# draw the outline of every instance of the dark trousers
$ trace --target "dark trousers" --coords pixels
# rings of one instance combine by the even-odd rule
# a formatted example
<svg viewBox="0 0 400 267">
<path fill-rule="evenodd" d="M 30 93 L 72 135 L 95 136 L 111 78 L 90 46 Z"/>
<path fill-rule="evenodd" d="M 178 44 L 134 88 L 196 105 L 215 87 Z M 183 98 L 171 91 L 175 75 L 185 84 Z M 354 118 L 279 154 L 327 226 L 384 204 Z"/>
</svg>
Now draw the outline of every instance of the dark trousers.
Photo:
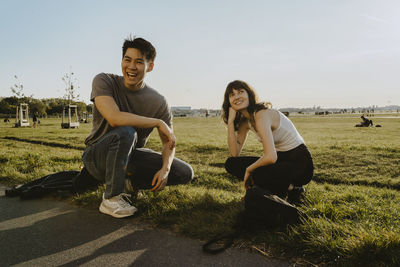
<svg viewBox="0 0 400 267">
<path fill-rule="evenodd" d="M 112 130 L 103 136 L 94 144 L 86 147 L 82 157 L 85 167 L 91 175 L 102 182 L 106 184 L 105 194 L 105 198 L 109 198 L 118 195 L 124 191 L 125 185 L 125 179 L 131 179 L 134 189 L 148 189 L 152 187 L 151 183 L 155 174 L 162 168 L 162 158 L 161 154 L 149 149 L 139 148 L 135 147 L 137 140 L 136 130 L 131 127 L 119 127 Z M 190 165 L 181 160 L 174 158 L 169 172 L 167 185 L 174 185 L 187 183 L 193 179 L 193 170 Z"/>
<path fill-rule="evenodd" d="M 263 166 L 256 169 L 252 174 L 252 178 L 255 184 L 260 187 L 266 189 L 275 194 L 281 197 L 285 196 L 288 190 L 289 185 L 300 186 L 304 185 L 310 182 L 312 178 L 314 169 L 313 163 L 311 155 L 306 146 L 303 144 L 291 150 L 283 152 L 277 152 L 278 159 L 274 164 Z M 244 179 L 246 168 L 259 159 L 259 157 L 243 156 L 237 157 L 229 157 L 225 163 L 226 171 L 241 180 Z"/>
</svg>

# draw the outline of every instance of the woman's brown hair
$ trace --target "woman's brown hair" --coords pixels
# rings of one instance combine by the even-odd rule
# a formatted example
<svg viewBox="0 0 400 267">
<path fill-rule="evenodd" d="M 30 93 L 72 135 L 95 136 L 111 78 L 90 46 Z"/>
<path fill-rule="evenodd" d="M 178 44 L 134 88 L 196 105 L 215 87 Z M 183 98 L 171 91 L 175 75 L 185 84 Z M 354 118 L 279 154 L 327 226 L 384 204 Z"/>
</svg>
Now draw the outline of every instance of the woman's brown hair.
<svg viewBox="0 0 400 267">
<path fill-rule="evenodd" d="M 224 94 L 224 101 L 222 105 L 222 117 L 223 121 L 227 124 L 228 123 L 229 109 L 230 108 L 229 95 L 233 92 L 234 88 L 236 90 L 244 89 L 247 93 L 249 97 L 249 104 L 247 110 L 249 114 L 253 114 L 260 110 L 265 109 L 271 108 L 272 104 L 268 102 L 260 102 L 257 94 L 251 86 L 245 82 L 240 80 L 235 80 L 228 84 Z M 241 122 L 245 120 L 245 119 L 240 112 L 236 112 L 236 117 L 234 121 L 234 125 L 235 131 L 237 131 Z"/>
</svg>

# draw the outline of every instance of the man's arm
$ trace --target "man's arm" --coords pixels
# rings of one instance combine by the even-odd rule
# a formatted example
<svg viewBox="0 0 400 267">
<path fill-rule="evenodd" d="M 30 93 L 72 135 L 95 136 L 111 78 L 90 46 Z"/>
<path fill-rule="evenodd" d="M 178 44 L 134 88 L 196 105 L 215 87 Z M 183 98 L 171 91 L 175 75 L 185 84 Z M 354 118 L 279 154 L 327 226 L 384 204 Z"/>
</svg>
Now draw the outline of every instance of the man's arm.
<svg viewBox="0 0 400 267">
<path fill-rule="evenodd" d="M 152 181 L 152 185 L 153 187 L 151 191 L 158 191 L 163 190 L 166 185 L 168 180 L 168 176 L 174 157 L 175 152 L 175 148 L 174 146 L 171 150 L 167 137 L 159 130 L 158 129 L 159 135 L 163 145 L 162 148 L 162 160 L 163 162 L 162 167 L 154 176 Z"/>
<path fill-rule="evenodd" d="M 172 150 L 175 146 L 175 137 L 170 127 L 163 121 L 159 119 L 145 117 L 130 113 L 126 112 L 121 112 L 114 99 L 110 96 L 97 96 L 94 100 L 95 105 L 97 109 L 112 127 L 129 126 L 140 128 L 152 128 L 157 127 L 158 131 L 161 132 L 167 141 L 167 146 Z"/>
</svg>

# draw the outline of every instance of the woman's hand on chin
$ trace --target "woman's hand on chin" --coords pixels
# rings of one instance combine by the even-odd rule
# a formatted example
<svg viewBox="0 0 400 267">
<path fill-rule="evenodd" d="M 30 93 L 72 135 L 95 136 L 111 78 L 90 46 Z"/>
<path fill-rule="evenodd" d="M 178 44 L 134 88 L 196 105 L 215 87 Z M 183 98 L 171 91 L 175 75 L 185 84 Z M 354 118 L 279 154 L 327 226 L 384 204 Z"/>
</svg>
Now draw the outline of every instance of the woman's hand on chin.
<svg viewBox="0 0 400 267">
<path fill-rule="evenodd" d="M 234 121 L 236 117 L 237 111 L 231 107 L 229 107 L 228 122 L 234 122 Z"/>
</svg>

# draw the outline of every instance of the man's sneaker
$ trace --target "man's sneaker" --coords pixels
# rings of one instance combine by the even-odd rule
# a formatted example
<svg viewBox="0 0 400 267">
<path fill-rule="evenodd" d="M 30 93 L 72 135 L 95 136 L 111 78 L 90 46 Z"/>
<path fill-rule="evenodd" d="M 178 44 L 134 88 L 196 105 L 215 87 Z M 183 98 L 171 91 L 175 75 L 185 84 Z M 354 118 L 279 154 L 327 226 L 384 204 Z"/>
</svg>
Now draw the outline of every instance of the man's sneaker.
<svg viewBox="0 0 400 267">
<path fill-rule="evenodd" d="M 103 200 L 99 208 L 100 212 L 110 215 L 116 218 L 121 218 L 133 215 L 137 210 L 137 208 L 132 205 L 129 194 L 123 193 L 120 194 L 111 198 L 107 199 L 104 198 L 104 192 L 103 194 Z"/>
</svg>

